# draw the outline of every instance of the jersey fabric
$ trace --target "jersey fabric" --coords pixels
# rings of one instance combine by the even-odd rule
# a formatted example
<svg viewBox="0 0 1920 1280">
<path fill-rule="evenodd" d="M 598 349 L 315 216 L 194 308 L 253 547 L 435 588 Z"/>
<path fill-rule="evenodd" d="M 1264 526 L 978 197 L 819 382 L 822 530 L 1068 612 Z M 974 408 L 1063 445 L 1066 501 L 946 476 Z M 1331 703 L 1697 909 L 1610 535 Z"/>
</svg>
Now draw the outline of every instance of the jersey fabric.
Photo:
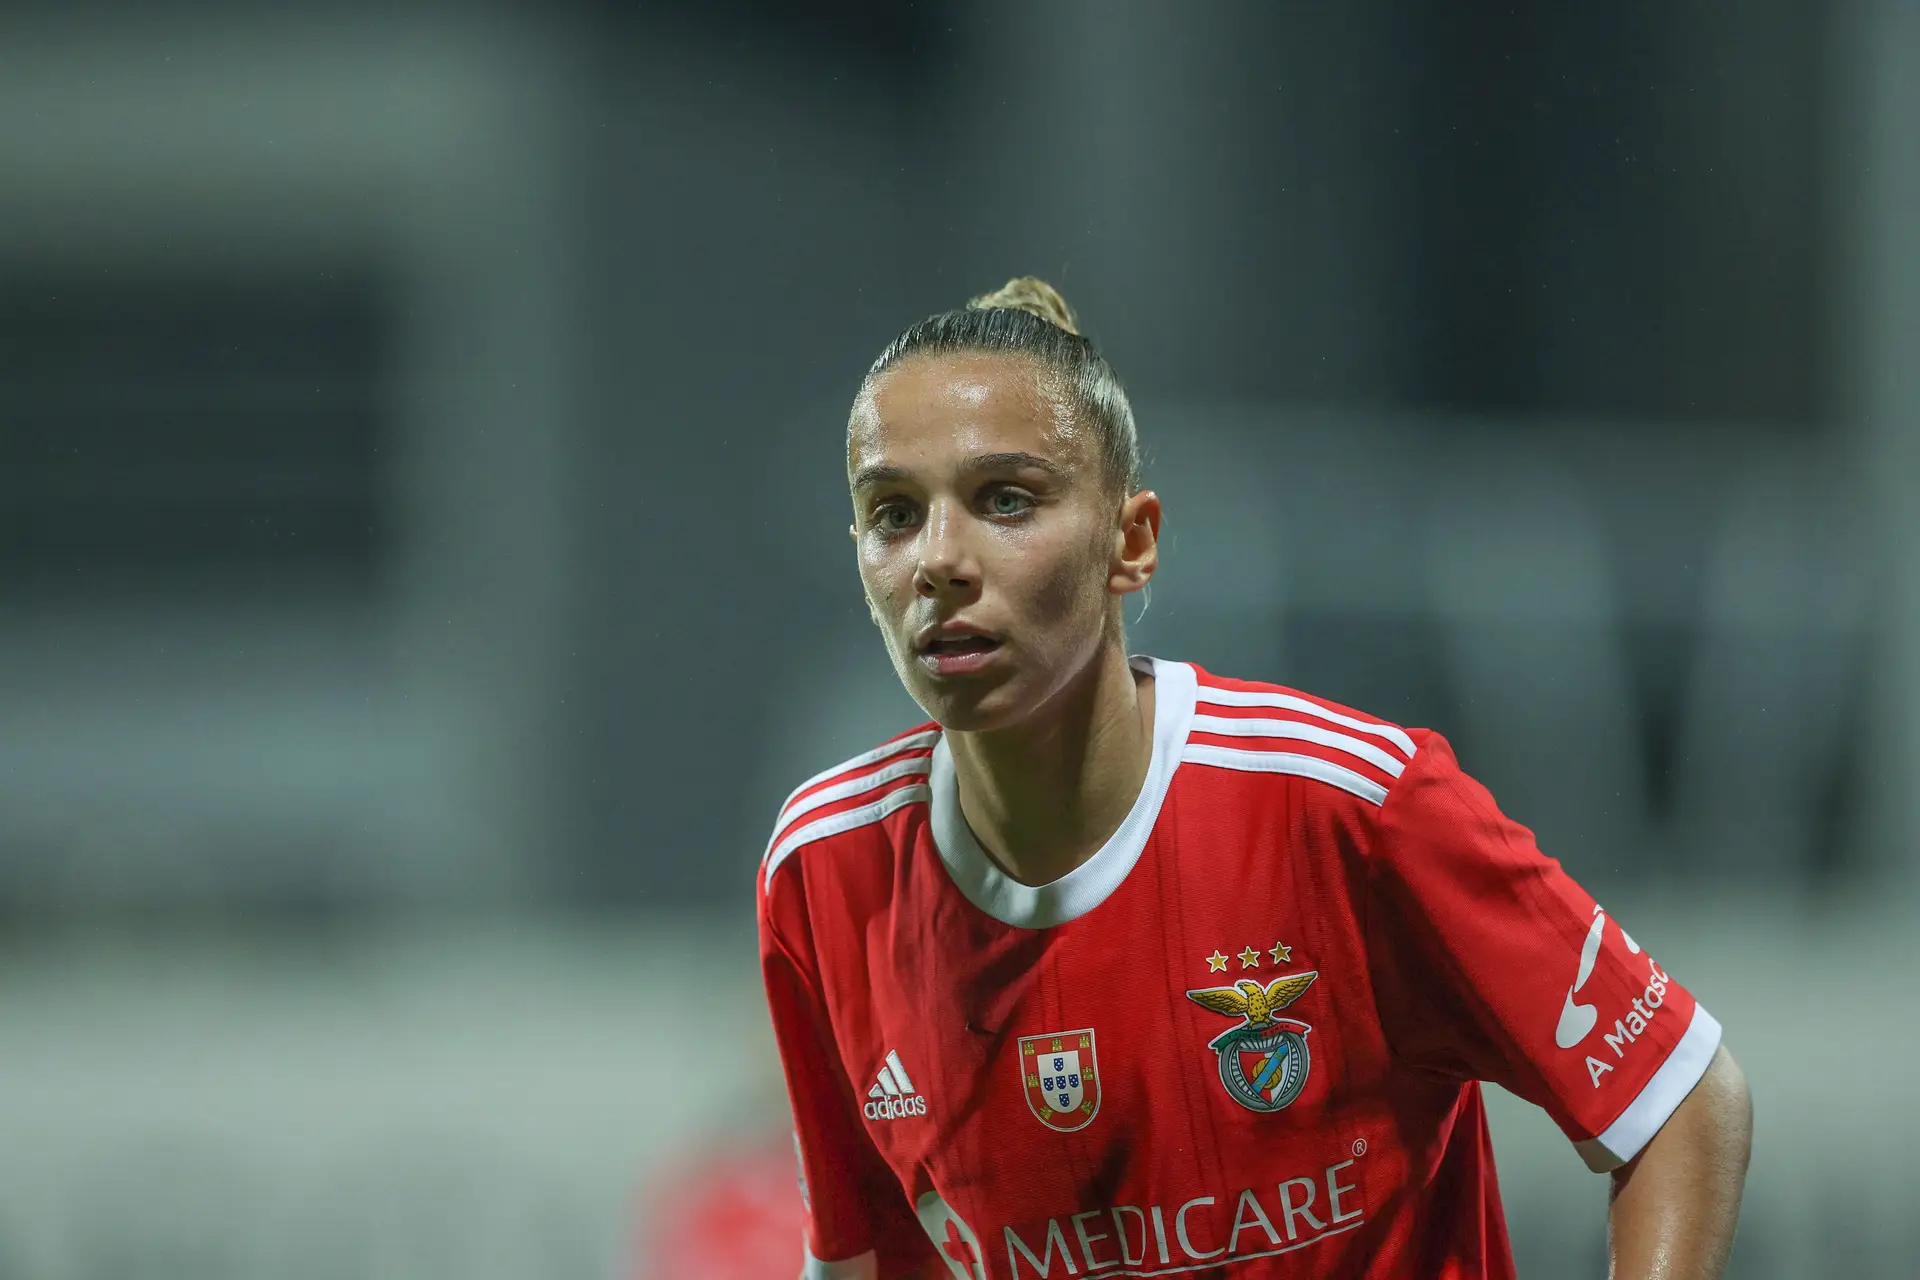
<svg viewBox="0 0 1920 1280">
<path fill-rule="evenodd" d="M 1621 1165 L 1643 1147 L 1703 1074 L 1720 1041 L 1720 1026 L 1462 770 L 1440 734 L 1394 726 L 1289 689 L 1214 676 L 1186 663 L 1134 658 L 1156 681 L 1152 760 L 1140 794 L 1119 829 L 1090 859 L 1056 882 L 1032 888 L 1007 877 L 981 849 L 961 814 L 952 762 L 936 725 L 921 726 L 801 785 L 783 806 L 758 876 L 763 974 L 795 1119 L 806 1223 L 805 1280 L 888 1280 L 906 1274 L 1000 1280 L 1088 1276 L 1509 1278 L 1513 1273 L 1480 1086 L 1490 1080 L 1546 1109 L 1596 1171 Z"/>
</svg>

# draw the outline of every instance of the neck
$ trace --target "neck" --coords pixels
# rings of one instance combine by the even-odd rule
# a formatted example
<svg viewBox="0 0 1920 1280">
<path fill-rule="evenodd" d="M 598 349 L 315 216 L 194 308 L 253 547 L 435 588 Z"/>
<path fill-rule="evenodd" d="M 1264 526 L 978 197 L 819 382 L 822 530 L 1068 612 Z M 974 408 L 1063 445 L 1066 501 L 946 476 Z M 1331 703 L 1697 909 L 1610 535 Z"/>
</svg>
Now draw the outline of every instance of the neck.
<svg viewBox="0 0 1920 1280">
<path fill-rule="evenodd" d="M 1060 878 L 1089 859 L 1120 826 L 1142 788 L 1151 763 L 1154 692 L 1152 677 L 1136 677 L 1119 645 L 1108 644 L 1085 673 L 1027 721 L 1005 730 L 946 734 L 957 781 L 961 811 L 983 849 L 1012 879 L 1037 886 Z"/>
</svg>

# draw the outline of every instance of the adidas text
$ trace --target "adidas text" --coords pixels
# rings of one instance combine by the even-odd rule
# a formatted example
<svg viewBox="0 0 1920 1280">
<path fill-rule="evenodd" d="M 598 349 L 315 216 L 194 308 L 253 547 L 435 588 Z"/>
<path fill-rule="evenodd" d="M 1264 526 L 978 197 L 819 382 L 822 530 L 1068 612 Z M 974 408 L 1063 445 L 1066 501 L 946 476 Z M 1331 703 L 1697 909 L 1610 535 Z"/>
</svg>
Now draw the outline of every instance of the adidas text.
<svg viewBox="0 0 1920 1280">
<path fill-rule="evenodd" d="M 889 1051 L 868 1092 L 864 1113 L 869 1120 L 892 1120 L 927 1114 L 927 1105 L 924 1097 L 918 1094 L 897 1051 Z"/>
<path fill-rule="evenodd" d="M 888 1098 L 866 1102 L 864 1111 L 868 1120 L 891 1120 L 928 1114 L 925 1096 L 915 1095 L 910 1097 Z"/>
</svg>

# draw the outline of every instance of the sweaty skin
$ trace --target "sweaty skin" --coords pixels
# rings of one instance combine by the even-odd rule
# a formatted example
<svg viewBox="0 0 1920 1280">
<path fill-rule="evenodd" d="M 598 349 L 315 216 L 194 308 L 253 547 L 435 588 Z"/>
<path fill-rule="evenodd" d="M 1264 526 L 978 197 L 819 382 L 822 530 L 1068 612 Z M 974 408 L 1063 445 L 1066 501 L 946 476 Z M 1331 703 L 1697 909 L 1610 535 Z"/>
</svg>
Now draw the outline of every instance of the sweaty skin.
<svg viewBox="0 0 1920 1280">
<path fill-rule="evenodd" d="M 943 726 L 954 762 L 962 812 L 984 850 L 1011 876 L 1027 884 L 1047 884 L 1087 860 L 1119 826 L 1141 788 L 1152 755 L 1153 684 L 1126 663 L 1119 608 L 1122 597 L 1145 586 L 1156 569 L 1161 503 L 1149 490 L 1124 496 L 1102 471 L 1098 443 L 1038 366 L 1021 356 L 965 353 L 913 356 L 867 385 L 849 422 L 848 464 L 854 511 L 852 532 L 862 584 L 900 680 L 922 708 Z M 1750 1149 L 1751 1103 L 1740 1070 L 1723 1046 L 1699 1083 L 1640 1154 L 1611 1177 L 1610 1250 L 1614 1280 L 1708 1280 L 1721 1274 L 1731 1247 Z M 999 641 L 993 660 L 965 675 L 940 676 L 915 649 L 924 627 L 957 620 L 988 632 Z M 919 1274 L 946 1274 L 937 1262 Z"/>
<path fill-rule="evenodd" d="M 1752 1106 L 1745 1078 L 1723 1044 L 1699 1082 L 1637 1157 L 1612 1175 L 1610 1212 L 1610 1275 L 1619 1280 L 1707 1280 L 1722 1275 L 1732 1245 L 1750 1153 Z"/>
<path fill-rule="evenodd" d="M 854 508 L 853 532 L 861 578 L 896 670 L 911 696 L 948 731 L 963 813 L 984 849 L 1014 878 L 1033 885 L 1057 879 L 1090 857 L 1120 825 L 1143 784 L 1151 758 L 1152 682 L 1127 666 L 1120 626 L 1120 599 L 1146 585 L 1156 568 L 1160 502 L 1149 490 L 1123 496 L 1102 470 L 1099 443 L 1034 361 L 1014 355 L 965 353 L 912 357 L 871 382 L 856 402 L 849 426 L 849 476 Z M 959 676 L 940 676 L 916 653 L 915 640 L 930 625 L 958 620 L 992 633 L 1000 643 L 987 669 Z"/>
</svg>

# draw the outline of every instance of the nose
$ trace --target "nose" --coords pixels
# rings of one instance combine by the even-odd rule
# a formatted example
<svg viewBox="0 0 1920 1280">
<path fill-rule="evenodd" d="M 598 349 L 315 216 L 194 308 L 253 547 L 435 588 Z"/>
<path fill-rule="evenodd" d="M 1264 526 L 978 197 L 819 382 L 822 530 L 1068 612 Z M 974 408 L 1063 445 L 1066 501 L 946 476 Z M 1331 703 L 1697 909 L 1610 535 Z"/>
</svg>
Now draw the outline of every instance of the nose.
<svg viewBox="0 0 1920 1280">
<path fill-rule="evenodd" d="M 919 558 L 914 577 L 914 588 L 921 597 L 938 600 L 944 597 L 964 596 L 978 589 L 980 573 L 968 547 L 964 532 L 965 519 L 955 514 L 947 502 L 938 502 L 930 509 L 921 533 Z"/>
</svg>

